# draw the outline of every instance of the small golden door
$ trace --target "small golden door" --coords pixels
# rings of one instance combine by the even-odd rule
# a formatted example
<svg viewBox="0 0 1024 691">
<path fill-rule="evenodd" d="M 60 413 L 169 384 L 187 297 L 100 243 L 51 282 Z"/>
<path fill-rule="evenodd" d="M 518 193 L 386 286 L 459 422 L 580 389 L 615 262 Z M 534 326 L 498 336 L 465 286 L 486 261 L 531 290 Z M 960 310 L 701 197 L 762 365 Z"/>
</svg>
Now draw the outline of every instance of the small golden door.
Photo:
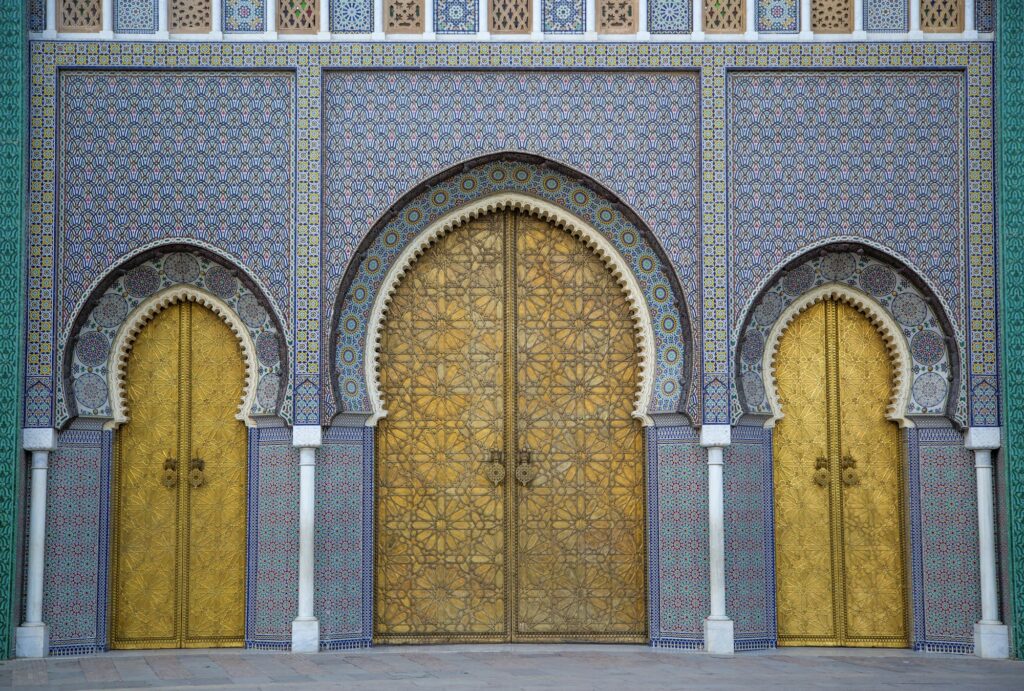
<svg viewBox="0 0 1024 691">
<path fill-rule="evenodd" d="M 125 401 L 129 420 L 116 433 L 113 487 L 112 648 L 241 647 L 244 637 L 247 433 L 244 424 L 236 418 L 244 387 L 244 364 L 237 338 L 219 317 L 198 303 L 184 302 L 167 307 L 143 328 L 132 348 L 127 363 Z"/>
<path fill-rule="evenodd" d="M 908 643 L 907 600 L 902 459 L 899 430 L 886 416 L 893 384 L 890 357 L 881 335 L 864 314 L 844 303 L 826 299 L 796 317 L 781 338 L 776 359 L 776 376 L 782 416 L 774 431 L 774 488 L 778 625 L 779 645 L 906 647 Z"/>
</svg>

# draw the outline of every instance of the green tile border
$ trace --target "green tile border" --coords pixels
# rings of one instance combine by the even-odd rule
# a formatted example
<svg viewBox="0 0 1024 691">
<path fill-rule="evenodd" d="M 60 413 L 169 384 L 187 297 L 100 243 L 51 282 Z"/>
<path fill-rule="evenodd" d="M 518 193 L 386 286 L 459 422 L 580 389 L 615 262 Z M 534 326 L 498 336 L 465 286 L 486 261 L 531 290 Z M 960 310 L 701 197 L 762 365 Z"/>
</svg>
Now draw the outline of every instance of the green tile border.
<svg viewBox="0 0 1024 691">
<path fill-rule="evenodd" d="M 0 658 L 8 657 L 12 651 L 12 632 L 15 624 L 16 560 L 20 458 L 19 443 L 22 327 L 25 197 L 24 193 L 26 133 L 26 68 L 27 64 L 26 1 L 6 0 L 0 4 L 0 143 L 0 290 L 9 297 L 0 303 L 0 594 Z"/>
<path fill-rule="evenodd" d="M 997 214 L 1000 252 L 1001 360 L 1003 372 L 1003 416 L 1005 435 L 1002 457 L 1007 489 L 1007 523 L 1009 544 L 1010 588 L 1007 598 L 1011 628 L 1011 652 L 1016 658 L 1024 657 L 1024 458 L 1020 458 L 1024 450 L 1024 16 L 1020 3 L 1012 0 L 998 2 L 996 83 L 997 95 Z"/>
</svg>

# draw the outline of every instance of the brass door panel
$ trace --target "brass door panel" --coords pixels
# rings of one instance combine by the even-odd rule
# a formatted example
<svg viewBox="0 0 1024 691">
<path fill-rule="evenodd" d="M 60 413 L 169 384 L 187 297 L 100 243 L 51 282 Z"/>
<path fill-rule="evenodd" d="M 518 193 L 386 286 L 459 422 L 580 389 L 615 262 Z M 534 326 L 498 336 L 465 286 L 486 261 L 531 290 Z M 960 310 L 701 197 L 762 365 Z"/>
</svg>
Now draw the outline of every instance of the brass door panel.
<svg viewBox="0 0 1024 691">
<path fill-rule="evenodd" d="M 526 450 L 534 478 L 517 484 L 517 607 L 515 638 L 522 640 L 544 639 L 646 641 L 646 598 L 643 442 L 640 424 L 632 416 L 633 400 L 639 375 L 633 323 L 625 296 L 603 261 L 581 241 L 547 222 L 528 216 L 517 216 L 517 293 L 518 450 Z"/>
<path fill-rule="evenodd" d="M 904 647 L 908 645 L 907 586 L 904 558 L 906 551 L 900 434 L 896 425 L 885 418 L 892 387 L 892 365 L 885 343 L 877 330 L 863 314 L 845 303 L 837 303 L 839 401 L 841 483 L 846 605 L 845 646 L 864 646 Z"/>
<path fill-rule="evenodd" d="M 902 462 L 898 428 L 885 417 L 893 382 L 889 354 L 880 334 L 865 316 L 847 304 L 828 300 L 811 307 L 794 320 L 783 335 L 776 358 L 776 379 L 783 415 L 774 432 L 774 483 L 778 630 L 780 645 L 906 647 L 908 642 Z"/>
<path fill-rule="evenodd" d="M 379 423 L 377 436 L 375 634 L 381 642 L 448 640 L 506 640 L 507 634 L 505 603 L 506 551 L 504 532 L 507 479 L 501 459 L 490 469 L 492 450 L 500 457 L 503 446 L 503 236 L 500 216 L 487 216 L 444 236 L 421 256 L 393 293 L 381 341 L 380 384 L 388 415 Z M 491 480 L 486 472 L 500 466 L 501 477 Z"/>
<path fill-rule="evenodd" d="M 507 212 L 476 219 L 443 237 L 423 253 L 395 290 L 382 333 L 380 365 L 381 392 L 388 412 L 377 430 L 377 477 L 375 639 L 383 643 L 544 640 L 646 640 L 642 434 L 631 414 L 638 373 L 632 318 L 620 288 L 598 257 L 570 234 L 525 215 Z"/>
<path fill-rule="evenodd" d="M 114 526 L 112 592 L 112 648 L 154 648 L 239 646 L 243 644 L 246 480 L 246 430 L 235 417 L 244 384 L 244 366 L 235 335 L 214 313 L 199 305 L 188 302 L 169 306 L 144 327 L 133 345 L 127 364 L 126 399 L 130 419 L 117 431 L 113 498 Z"/>
</svg>

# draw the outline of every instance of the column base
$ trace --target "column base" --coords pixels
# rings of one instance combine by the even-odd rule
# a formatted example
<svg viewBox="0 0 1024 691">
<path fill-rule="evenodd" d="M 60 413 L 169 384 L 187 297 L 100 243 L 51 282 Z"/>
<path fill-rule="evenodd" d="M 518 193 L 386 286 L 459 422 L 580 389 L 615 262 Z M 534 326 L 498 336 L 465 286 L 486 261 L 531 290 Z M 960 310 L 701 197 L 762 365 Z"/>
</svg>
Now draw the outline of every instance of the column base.
<svg viewBox="0 0 1024 691">
<path fill-rule="evenodd" d="M 292 624 L 292 643 L 291 648 L 292 652 L 311 653 L 319 652 L 319 621 L 315 618 L 304 619 L 296 618 Z"/>
<path fill-rule="evenodd" d="M 717 619 L 705 618 L 704 623 L 704 650 L 709 653 L 724 655 L 732 655 L 734 651 L 734 622 L 730 619 Z"/>
<path fill-rule="evenodd" d="M 16 657 L 35 658 L 40 658 L 48 656 L 49 640 L 48 624 L 36 624 L 22 625 L 16 629 L 16 638 L 15 653 Z"/>
<path fill-rule="evenodd" d="M 1000 623 L 977 622 L 974 626 L 974 641 L 975 655 L 987 659 L 1007 659 L 1009 655 L 1009 646 L 1008 627 Z"/>
</svg>

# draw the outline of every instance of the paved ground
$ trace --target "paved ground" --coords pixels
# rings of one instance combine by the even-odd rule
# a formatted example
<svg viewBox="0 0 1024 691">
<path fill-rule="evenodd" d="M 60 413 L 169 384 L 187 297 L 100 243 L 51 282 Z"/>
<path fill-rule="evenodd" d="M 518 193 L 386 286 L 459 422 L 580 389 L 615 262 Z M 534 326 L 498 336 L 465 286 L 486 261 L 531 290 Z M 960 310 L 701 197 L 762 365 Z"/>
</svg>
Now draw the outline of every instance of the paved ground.
<svg viewBox="0 0 1024 691">
<path fill-rule="evenodd" d="M 255 651 L 214 651 L 118 652 L 84 657 L 0 662 L 0 686 L 62 689 L 147 688 L 194 688 L 481 689 L 602 689 L 632 691 L 655 688 L 746 689 L 778 688 L 795 689 L 1024 689 L 1024 662 L 984 661 L 972 657 L 892 651 L 806 649 L 744 653 L 730 658 L 634 646 L 553 646 L 524 645 L 518 646 L 451 646 L 389 647 L 308 655 Z"/>
</svg>

